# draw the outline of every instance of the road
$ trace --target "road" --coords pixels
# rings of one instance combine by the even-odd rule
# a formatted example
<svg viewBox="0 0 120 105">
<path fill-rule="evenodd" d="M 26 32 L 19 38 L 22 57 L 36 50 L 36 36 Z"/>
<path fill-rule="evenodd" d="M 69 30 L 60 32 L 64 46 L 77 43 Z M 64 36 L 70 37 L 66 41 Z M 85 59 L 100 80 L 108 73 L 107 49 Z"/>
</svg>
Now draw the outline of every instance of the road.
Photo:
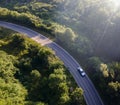
<svg viewBox="0 0 120 105">
<path fill-rule="evenodd" d="M 51 41 L 51 40 L 37 32 L 34 31 L 28 28 L 18 25 L 6 22 L 0 21 L 0 26 L 5 27 L 24 34 L 28 36 L 39 43 L 44 46 L 47 46 L 55 51 L 55 54 L 63 61 L 65 66 L 69 68 L 69 72 L 71 73 L 79 87 L 81 87 L 84 91 L 84 97 L 87 104 L 88 105 L 104 105 L 100 97 L 93 84 L 87 75 L 85 77 L 81 77 L 81 76 L 77 70 L 77 67 L 80 66 L 76 60 L 66 51 L 64 49 L 54 42 Z"/>
</svg>

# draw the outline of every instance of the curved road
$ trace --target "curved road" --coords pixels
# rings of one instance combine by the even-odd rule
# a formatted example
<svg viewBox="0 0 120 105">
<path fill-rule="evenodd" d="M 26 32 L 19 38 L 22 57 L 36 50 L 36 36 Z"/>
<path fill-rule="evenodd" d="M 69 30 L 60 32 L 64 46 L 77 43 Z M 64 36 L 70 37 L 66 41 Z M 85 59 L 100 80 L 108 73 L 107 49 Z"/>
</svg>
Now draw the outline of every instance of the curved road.
<svg viewBox="0 0 120 105">
<path fill-rule="evenodd" d="M 25 27 L 18 25 L 6 22 L 0 21 L 0 26 L 8 28 L 13 30 L 27 35 L 39 43 L 43 45 L 47 46 L 55 51 L 55 54 L 64 62 L 65 66 L 69 68 L 69 71 L 73 76 L 75 80 L 79 87 L 81 87 L 84 91 L 84 97 L 86 101 L 87 105 L 103 105 L 103 103 L 99 95 L 91 81 L 87 75 L 85 77 L 81 77 L 81 76 L 77 70 L 77 67 L 80 66 L 76 60 L 66 51 L 57 44 L 56 43 L 51 41 L 51 40 L 40 34 L 39 33 Z"/>
</svg>

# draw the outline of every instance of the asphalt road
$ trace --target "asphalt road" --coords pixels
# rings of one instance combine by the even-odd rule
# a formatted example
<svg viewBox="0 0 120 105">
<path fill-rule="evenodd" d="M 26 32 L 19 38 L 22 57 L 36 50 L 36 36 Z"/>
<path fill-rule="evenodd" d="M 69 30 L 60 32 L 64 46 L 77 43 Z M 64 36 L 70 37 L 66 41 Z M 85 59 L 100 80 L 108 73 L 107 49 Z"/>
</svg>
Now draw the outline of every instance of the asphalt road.
<svg viewBox="0 0 120 105">
<path fill-rule="evenodd" d="M 77 70 L 77 67 L 80 66 L 76 60 L 66 51 L 64 49 L 54 42 L 53 42 L 49 39 L 42 35 L 37 32 L 34 31 L 28 28 L 18 25 L 6 22 L 0 21 L 0 26 L 8 28 L 13 30 L 24 34 L 28 36 L 39 43 L 44 46 L 47 46 L 55 51 L 55 53 L 64 63 L 67 68 L 69 68 L 69 72 L 71 73 L 79 87 L 81 87 L 84 91 L 84 97 L 86 101 L 87 105 L 104 105 L 99 95 L 91 81 L 87 75 L 85 77 L 81 77 L 81 76 Z"/>
</svg>

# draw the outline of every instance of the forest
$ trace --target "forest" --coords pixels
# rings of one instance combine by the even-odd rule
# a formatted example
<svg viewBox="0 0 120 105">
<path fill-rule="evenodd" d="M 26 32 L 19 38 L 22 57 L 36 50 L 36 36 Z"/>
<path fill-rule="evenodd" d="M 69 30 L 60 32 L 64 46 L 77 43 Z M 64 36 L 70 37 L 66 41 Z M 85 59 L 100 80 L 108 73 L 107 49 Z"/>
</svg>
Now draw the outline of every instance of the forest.
<svg viewBox="0 0 120 105">
<path fill-rule="evenodd" d="M 53 39 L 59 44 L 64 47 L 67 51 L 73 55 L 82 66 L 86 72 L 92 80 L 98 91 L 104 101 L 105 105 L 114 105 L 116 102 L 116 105 L 120 105 L 120 99 L 119 101 L 120 95 L 119 93 L 120 91 L 120 46 L 119 48 L 120 40 L 119 42 L 120 37 L 119 32 L 120 34 L 120 10 L 119 12 L 120 7 L 115 7 L 116 4 L 110 0 L 75 0 L 77 1 L 71 0 L 20 0 L 22 1 L 16 0 L 0 0 L 0 20 L 8 21 L 11 22 L 23 25 L 36 30 Z"/>
<path fill-rule="evenodd" d="M 84 99 L 83 94 L 83 90 L 80 88 L 78 88 L 75 82 L 70 74 L 64 66 L 62 61 L 57 57 L 55 56 L 54 52 L 50 49 L 46 47 L 44 47 L 35 42 L 31 39 L 26 36 L 4 28 L 0 27 L 0 105 L 74 105 L 86 105 Z"/>
</svg>

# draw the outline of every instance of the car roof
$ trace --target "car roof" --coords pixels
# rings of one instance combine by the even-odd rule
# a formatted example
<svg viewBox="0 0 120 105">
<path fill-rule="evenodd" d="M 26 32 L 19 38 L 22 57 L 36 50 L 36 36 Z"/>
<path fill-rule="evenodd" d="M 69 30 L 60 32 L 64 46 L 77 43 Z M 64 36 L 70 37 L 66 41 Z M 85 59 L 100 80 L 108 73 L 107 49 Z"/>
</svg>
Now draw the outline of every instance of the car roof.
<svg viewBox="0 0 120 105">
<path fill-rule="evenodd" d="M 81 71 L 82 71 L 84 70 L 80 67 L 76 68 Z"/>
</svg>

